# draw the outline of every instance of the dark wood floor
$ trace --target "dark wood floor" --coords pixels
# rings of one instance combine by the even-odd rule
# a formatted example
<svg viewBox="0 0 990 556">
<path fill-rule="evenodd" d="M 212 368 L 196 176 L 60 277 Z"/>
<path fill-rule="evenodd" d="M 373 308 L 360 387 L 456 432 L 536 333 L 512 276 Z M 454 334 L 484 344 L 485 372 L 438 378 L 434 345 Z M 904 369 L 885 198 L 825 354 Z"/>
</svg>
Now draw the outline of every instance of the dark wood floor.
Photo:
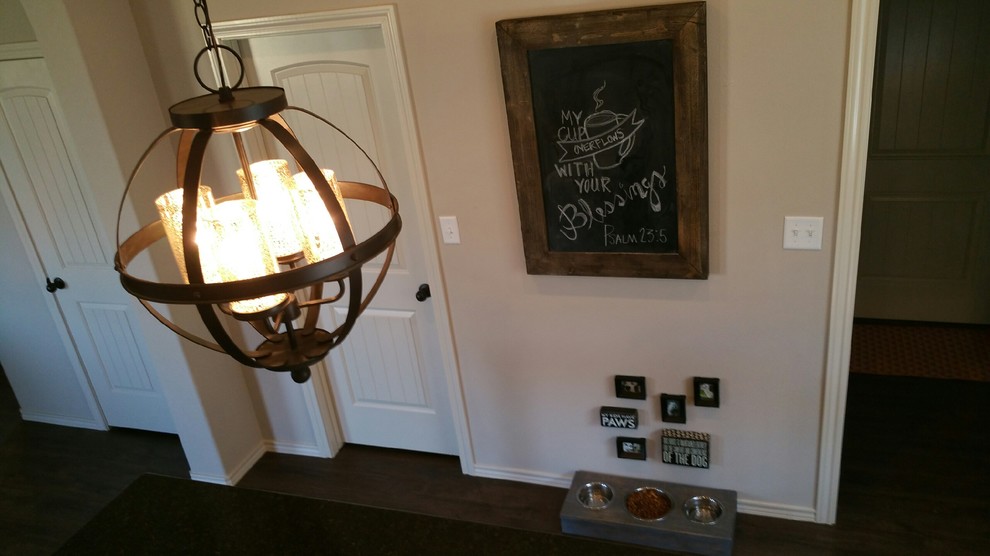
<svg viewBox="0 0 990 556">
<path fill-rule="evenodd" d="M 50 554 L 137 477 L 146 472 L 188 477 L 188 466 L 177 436 L 127 430 L 104 432 L 26 422 L 21 421 L 14 398 L 5 377 L 0 372 L 0 555 L 11 556 Z"/>
<path fill-rule="evenodd" d="M 736 555 L 809 555 L 844 554 L 880 555 L 945 554 L 990 554 L 990 429 L 990 384 L 940 380 L 851 375 L 838 524 L 826 526 L 745 515 L 739 516 L 736 538 Z M 122 430 L 107 433 L 21 422 L 11 407 L 13 401 L 4 379 L 0 379 L 0 555 L 49 554 L 142 472 L 185 476 L 187 469 L 179 442 L 173 436 Z M 539 531 L 559 532 L 558 513 L 566 490 L 463 476 L 456 458 L 347 445 L 334 460 L 267 454 L 247 475 L 238 486 L 379 506 Z"/>
</svg>

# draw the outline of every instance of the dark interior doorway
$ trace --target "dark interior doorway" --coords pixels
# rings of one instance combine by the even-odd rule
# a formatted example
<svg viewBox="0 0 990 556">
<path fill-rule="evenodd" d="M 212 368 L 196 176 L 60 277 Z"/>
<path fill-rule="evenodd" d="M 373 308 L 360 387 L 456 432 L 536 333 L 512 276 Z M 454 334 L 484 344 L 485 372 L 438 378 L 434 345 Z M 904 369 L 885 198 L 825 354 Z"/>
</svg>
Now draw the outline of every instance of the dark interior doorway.
<svg viewBox="0 0 990 556">
<path fill-rule="evenodd" d="M 990 4 L 977 0 L 883 0 L 881 4 L 856 305 L 846 409 L 837 523 L 847 525 L 860 521 L 868 528 L 912 534 L 905 529 L 909 515 L 924 515 L 933 529 L 981 545 L 990 540 L 990 525 L 949 510 L 951 493 L 966 493 L 968 512 L 987 515 L 990 486 L 981 470 L 990 467 L 990 435 L 985 426 L 990 414 L 990 269 L 990 124 Z M 917 535 L 915 553 L 952 553 L 952 548 L 931 536 Z M 868 485 L 872 496 L 884 492 L 884 502 L 862 515 Z"/>
</svg>

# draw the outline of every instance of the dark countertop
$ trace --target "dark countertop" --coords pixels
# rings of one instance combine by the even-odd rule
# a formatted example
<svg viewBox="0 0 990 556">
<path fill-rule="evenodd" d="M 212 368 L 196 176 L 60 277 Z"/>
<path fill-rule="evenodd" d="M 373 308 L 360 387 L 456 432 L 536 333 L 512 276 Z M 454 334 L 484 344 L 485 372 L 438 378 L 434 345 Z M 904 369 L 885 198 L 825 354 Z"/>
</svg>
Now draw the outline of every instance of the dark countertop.
<svg viewBox="0 0 990 556">
<path fill-rule="evenodd" d="M 473 556 L 494 555 L 624 555 L 657 554 L 654 550 L 583 538 L 548 534 L 453 520 L 411 513 L 225 486 L 154 475 L 144 475 L 133 483 L 66 543 L 57 554 L 298 554 L 306 552 L 344 555 L 469 554 Z"/>
</svg>

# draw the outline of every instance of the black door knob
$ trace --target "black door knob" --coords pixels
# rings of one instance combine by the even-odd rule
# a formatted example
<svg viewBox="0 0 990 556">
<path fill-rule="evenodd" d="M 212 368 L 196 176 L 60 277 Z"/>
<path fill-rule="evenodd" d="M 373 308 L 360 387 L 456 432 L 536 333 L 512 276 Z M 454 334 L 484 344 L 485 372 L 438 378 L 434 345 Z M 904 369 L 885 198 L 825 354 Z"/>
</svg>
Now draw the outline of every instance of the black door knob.
<svg viewBox="0 0 990 556">
<path fill-rule="evenodd" d="M 53 293 L 58 290 L 66 287 L 64 280 L 59 277 L 57 277 L 53 280 L 47 277 L 46 278 L 46 289 L 48 292 Z"/>
<path fill-rule="evenodd" d="M 430 289 L 428 284 L 421 284 L 416 292 L 415 297 L 417 301 L 422 302 L 431 297 Z"/>
</svg>

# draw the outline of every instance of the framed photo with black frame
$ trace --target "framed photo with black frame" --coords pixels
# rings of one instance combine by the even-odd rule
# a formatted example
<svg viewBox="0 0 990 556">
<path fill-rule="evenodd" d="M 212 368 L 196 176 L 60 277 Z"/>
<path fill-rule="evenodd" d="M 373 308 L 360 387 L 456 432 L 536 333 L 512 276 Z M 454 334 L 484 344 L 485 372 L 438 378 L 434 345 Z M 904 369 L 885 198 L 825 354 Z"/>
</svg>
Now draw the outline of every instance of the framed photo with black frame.
<svg viewBox="0 0 990 556">
<path fill-rule="evenodd" d="M 645 377 L 641 376 L 619 375 L 615 375 L 614 379 L 615 387 L 615 395 L 619 398 L 646 400 L 646 396 Z"/>
<path fill-rule="evenodd" d="M 720 399 L 719 378 L 694 377 L 694 405 L 704 407 L 720 407 Z"/>
<path fill-rule="evenodd" d="M 686 395 L 660 394 L 660 400 L 661 418 L 663 422 L 682 423 L 686 423 Z"/>
<path fill-rule="evenodd" d="M 623 459 L 647 460 L 646 438 L 622 437 L 617 437 L 616 441 L 617 453 L 617 457 Z"/>
</svg>

